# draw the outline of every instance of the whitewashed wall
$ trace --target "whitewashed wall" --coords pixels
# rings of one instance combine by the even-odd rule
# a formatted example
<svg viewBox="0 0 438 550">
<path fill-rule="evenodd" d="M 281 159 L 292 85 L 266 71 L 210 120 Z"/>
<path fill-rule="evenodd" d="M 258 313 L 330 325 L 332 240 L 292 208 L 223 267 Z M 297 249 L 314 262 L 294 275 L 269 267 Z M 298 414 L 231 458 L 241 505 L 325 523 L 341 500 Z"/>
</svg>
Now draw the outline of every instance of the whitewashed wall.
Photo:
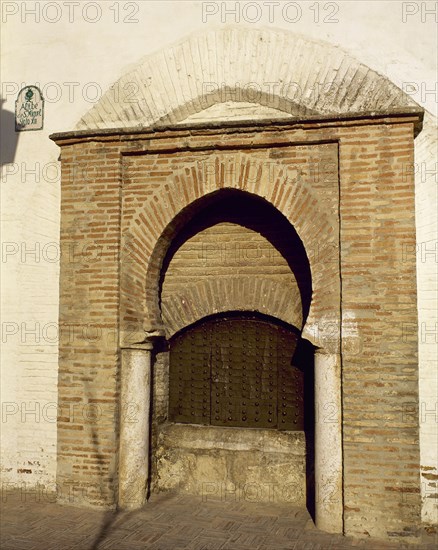
<svg viewBox="0 0 438 550">
<path fill-rule="evenodd" d="M 418 266 L 420 346 L 420 377 L 421 465 L 427 475 L 437 474 L 437 313 L 436 128 L 437 102 L 436 23 L 438 19 L 436 2 L 403 2 L 395 1 L 365 2 L 246 2 L 234 3 L 203 2 L 102 1 L 96 2 L 23 2 L 2 2 L 2 112 L 1 136 L 2 158 L 1 192 L 2 204 L 2 348 L 1 394 L 2 478 L 4 483 L 26 483 L 29 489 L 37 483 L 54 487 L 56 467 L 57 344 L 58 290 L 59 183 L 58 148 L 48 139 L 49 133 L 72 130 L 80 119 L 127 69 L 141 58 L 197 31 L 229 25 L 245 28 L 263 27 L 279 29 L 338 46 L 367 66 L 388 77 L 428 111 L 424 134 L 417 138 L 416 153 L 423 163 L 417 165 L 417 250 Z M 13 124 L 14 103 L 20 87 L 30 84 L 40 85 L 45 98 L 44 130 L 15 134 Z M 430 522 L 437 522 L 436 499 L 425 498 L 423 519 Z M 84 414 L 81 410 L 61 402 L 60 407 L 64 414 Z M 424 497 L 436 490 L 425 476 L 422 488 Z"/>
</svg>

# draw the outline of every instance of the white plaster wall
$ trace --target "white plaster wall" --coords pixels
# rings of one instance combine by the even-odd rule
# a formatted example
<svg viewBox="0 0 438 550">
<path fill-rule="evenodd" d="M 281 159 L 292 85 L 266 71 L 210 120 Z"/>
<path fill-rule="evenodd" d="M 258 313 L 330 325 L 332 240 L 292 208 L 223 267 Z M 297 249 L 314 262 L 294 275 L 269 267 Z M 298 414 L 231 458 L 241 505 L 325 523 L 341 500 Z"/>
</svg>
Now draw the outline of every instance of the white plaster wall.
<svg viewBox="0 0 438 550">
<path fill-rule="evenodd" d="M 419 392 L 420 445 L 421 461 L 421 486 L 424 502 L 422 510 L 423 521 L 430 523 L 438 523 L 437 485 L 438 481 L 438 334 L 438 218 L 437 214 L 438 204 L 437 184 L 438 180 L 437 168 L 438 150 L 438 130 L 435 120 L 417 140 L 421 137 L 416 150 L 417 157 L 427 157 L 435 160 L 428 163 L 416 162 L 418 170 L 416 176 L 416 197 L 417 241 L 416 249 L 417 267 L 419 325 L 418 329 L 419 339 L 419 365 L 420 369 Z"/>
<path fill-rule="evenodd" d="M 54 484 L 56 443 L 56 425 L 53 421 L 54 411 L 50 404 L 56 401 L 57 360 L 55 326 L 58 313 L 58 264 L 55 259 L 59 232 L 59 175 L 56 162 L 60 151 L 48 138 L 49 133 L 71 130 L 100 96 L 128 67 L 144 56 L 170 44 L 195 31 L 231 24 L 237 26 L 278 28 L 338 45 L 363 63 L 392 79 L 398 86 L 407 88 L 417 102 L 437 116 L 436 70 L 436 2 L 363 1 L 349 2 L 319 2 L 319 22 L 316 23 L 315 2 L 294 2 L 283 15 L 284 3 L 258 2 L 256 7 L 240 1 L 239 16 L 224 13 L 220 3 L 171 1 L 83 2 L 73 10 L 70 2 L 2 2 L 1 65 L 3 109 L 13 113 L 16 96 L 22 85 L 39 83 L 45 92 L 45 125 L 42 131 L 20 133 L 14 157 L 8 156 L 9 142 L 16 137 L 9 123 L 4 121 L 1 128 L 2 162 L 8 162 L 2 169 L 1 193 L 2 203 L 2 417 L 1 421 L 3 481 Z M 422 179 L 420 166 L 417 189 L 418 244 L 426 242 L 428 247 L 436 246 L 436 172 Z M 428 255 L 418 265 L 420 328 L 434 329 L 436 321 L 436 259 Z M 421 403 L 429 410 L 437 407 L 436 333 L 423 338 L 420 348 Z M 422 466 L 437 468 L 437 418 L 429 413 L 421 424 L 421 444 Z M 429 151 L 427 170 L 437 169 L 432 160 L 437 146 L 420 135 L 418 149 Z M 438 521 L 432 499 L 426 499 L 422 517 L 429 521 Z M 99 4 L 102 16 L 94 22 L 96 10 L 91 4 Z M 36 9 L 41 14 L 39 23 L 28 10 Z M 213 14 L 203 18 L 203 5 Z M 427 131 L 433 136 L 432 118 Z M 36 255 L 25 254 L 37 246 Z M 227 8 L 234 8 L 236 2 L 227 2 Z M 257 10 L 263 16 L 256 23 Z M 26 415 L 33 408 L 37 413 Z M 119 22 L 115 21 L 118 8 Z"/>
</svg>

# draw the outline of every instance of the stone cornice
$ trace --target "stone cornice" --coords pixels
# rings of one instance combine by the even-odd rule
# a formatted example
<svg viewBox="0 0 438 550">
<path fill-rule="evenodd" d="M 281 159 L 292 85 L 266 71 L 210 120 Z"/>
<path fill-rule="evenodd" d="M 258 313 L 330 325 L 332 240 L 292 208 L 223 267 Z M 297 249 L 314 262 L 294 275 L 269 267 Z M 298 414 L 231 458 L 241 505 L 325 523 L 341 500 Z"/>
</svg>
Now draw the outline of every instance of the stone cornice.
<svg viewBox="0 0 438 550">
<path fill-rule="evenodd" d="M 254 121 L 228 121 L 171 125 L 157 124 L 148 127 L 81 130 L 70 131 L 51 134 L 49 137 L 60 146 L 86 141 L 122 141 L 144 139 L 154 139 L 165 138 L 170 136 L 179 137 L 208 134 L 208 135 L 242 133 L 258 130 L 266 132 L 293 129 L 327 128 L 337 126 L 360 126 L 374 124 L 401 124 L 410 122 L 414 124 L 414 136 L 416 137 L 422 130 L 424 110 L 412 107 L 401 110 L 395 110 L 384 112 L 351 113 L 339 115 L 322 115 L 308 116 L 303 119 L 266 119 Z"/>
</svg>

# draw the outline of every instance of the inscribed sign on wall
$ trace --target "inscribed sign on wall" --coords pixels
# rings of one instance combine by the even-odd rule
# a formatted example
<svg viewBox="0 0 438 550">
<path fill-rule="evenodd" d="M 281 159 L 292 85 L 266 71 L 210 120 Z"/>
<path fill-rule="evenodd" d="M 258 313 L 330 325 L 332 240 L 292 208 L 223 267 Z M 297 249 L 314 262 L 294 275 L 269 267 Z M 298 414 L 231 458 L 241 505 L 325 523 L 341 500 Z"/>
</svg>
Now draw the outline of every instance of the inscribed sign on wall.
<svg viewBox="0 0 438 550">
<path fill-rule="evenodd" d="M 16 132 L 31 130 L 39 130 L 43 128 L 44 106 L 44 100 L 38 87 L 34 86 L 25 86 L 19 93 L 15 105 L 15 128 Z"/>
</svg>

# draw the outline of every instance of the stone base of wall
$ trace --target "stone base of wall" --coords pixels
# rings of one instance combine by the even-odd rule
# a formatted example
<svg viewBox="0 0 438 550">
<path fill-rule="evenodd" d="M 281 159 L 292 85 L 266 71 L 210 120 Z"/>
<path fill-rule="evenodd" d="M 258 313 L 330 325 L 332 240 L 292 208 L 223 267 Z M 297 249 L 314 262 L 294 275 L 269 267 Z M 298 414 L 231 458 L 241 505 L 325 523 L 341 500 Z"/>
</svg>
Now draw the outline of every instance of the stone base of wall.
<svg viewBox="0 0 438 550">
<path fill-rule="evenodd" d="M 176 424 L 167 424 L 160 430 L 154 461 L 153 492 L 177 489 L 183 492 L 200 496 L 204 499 L 213 498 L 230 501 L 269 502 L 285 502 L 306 506 L 306 445 L 304 432 L 281 432 L 274 430 L 230 428 Z"/>
</svg>

